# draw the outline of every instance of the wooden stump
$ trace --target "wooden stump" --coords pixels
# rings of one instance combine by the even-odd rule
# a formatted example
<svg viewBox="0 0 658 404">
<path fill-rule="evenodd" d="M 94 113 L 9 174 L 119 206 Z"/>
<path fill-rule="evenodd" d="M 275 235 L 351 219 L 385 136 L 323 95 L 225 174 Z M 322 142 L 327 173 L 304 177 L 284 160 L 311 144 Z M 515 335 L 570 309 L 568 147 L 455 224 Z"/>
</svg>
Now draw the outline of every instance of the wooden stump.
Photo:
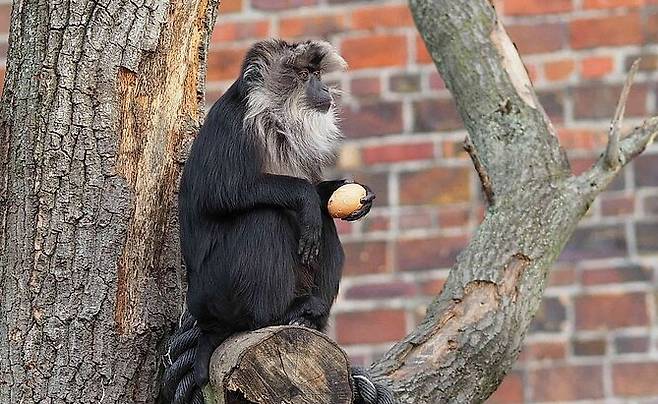
<svg viewBox="0 0 658 404">
<path fill-rule="evenodd" d="M 210 387 L 204 391 L 207 403 L 224 404 L 267 403 L 306 404 L 352 404 L 352 390 L 348 359 L 344 351 L 324 334 L 307 328 L 291 326 L 277 326 L 237 335 L 228 339 L 214 352 L 210 367 Z"/>
</svg>

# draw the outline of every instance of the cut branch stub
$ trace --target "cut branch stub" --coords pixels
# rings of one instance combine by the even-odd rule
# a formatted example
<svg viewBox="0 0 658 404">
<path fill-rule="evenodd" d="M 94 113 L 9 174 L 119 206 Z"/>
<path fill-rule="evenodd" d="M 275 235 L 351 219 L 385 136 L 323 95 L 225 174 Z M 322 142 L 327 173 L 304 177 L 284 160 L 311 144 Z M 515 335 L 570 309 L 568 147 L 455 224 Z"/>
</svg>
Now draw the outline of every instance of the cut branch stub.
<svg viewBox="0 0 658 404">
<path fill-rule="evenodd" d="M 206 389 L 206 401 L 210 403 L 223 404 L 270 403 L 305 404 L 352 404 L 352 390 L 347 356 L 339 347 L 324 334 L 304 327 L 284 326 L 270 327 L 231 337 L 216 350 L 211 360 L 210 377 L 211 392 Z"/>
</svg>

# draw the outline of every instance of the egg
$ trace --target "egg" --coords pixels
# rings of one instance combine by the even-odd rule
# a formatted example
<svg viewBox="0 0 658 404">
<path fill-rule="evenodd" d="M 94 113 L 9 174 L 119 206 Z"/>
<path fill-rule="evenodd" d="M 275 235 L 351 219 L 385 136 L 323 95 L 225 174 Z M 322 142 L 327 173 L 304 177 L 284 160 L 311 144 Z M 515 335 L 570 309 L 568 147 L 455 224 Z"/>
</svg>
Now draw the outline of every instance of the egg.
<svg viewBox="0 0 658 404">
<path fill-rule="evenodd" d="M 335 218 L 345 218 L 357 210 L 362 206 L 361 199 L 366 196 L 367 192 L 363 186 L 354 183 L 344 185 L 337 189 L 331 196 L 328 202 L 328 210 L 331 216 Z"/>
</svg>

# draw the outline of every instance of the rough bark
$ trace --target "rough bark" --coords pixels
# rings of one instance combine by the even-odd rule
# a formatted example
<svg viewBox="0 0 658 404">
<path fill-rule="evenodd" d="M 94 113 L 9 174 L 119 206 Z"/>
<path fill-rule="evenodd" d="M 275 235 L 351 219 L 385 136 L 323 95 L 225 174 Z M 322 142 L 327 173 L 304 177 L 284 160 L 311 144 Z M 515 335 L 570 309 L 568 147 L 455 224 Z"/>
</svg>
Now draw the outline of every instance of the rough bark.
<svg viewBox="0 0 658 404">
<path fill-rule="evenodd" d="M 346 354 L 324 334 L 306 328 L 296 327 L 270 327 L 249 333 L 237 335 L 224 342 L 215 352 L 211 361 L 211 379 L 212 391 L 206 390 L 207 404 L 275 403 L 300 404 L 348 404 L 352 402 L 352 389 L 350 383 L 349 364 Z"/>
<path fill-rule="evenodd" d="M 619 169 L 652 142 L 658 131 L 658 118 L 651 119 L 618 142 L 618 124 L 613 125 L 608 151 L 590 171 L 578 177 L 572 176 L 565 154 L 559 145 L 552 126 L 537 99 L 521 61 L 489 1 L 483 0 L 410 0 L 416 24 L 439 71 L 452 93 L 469 134 L 466 145 L 480 176 L 489 204 L 485 219 L 466 248 L 459 256 L 440 295 L 428 309 L 426 318 L 414 331 L 373 365 L 373 372 L 394 389 L 402 403 L 482 402 L 495 390 L 516 359 L 529 324 L 540 303 L 550 267 L 595 197 L 612 179 Z"/>
<path fill-rule="evenodd" d="M 172 4 L 167 1 L 15 0 L 12 11 L 6 79 L 0 109 L 0 291 L 0 403 L 109 403 L 152 402 L 157 389 L 158 349 L 180 309 L 182 289 L 174 192 L 185 146 L 201 119 L 207 41 L 214 22 L 217 0 L 186 0 Z"/>
</svg>

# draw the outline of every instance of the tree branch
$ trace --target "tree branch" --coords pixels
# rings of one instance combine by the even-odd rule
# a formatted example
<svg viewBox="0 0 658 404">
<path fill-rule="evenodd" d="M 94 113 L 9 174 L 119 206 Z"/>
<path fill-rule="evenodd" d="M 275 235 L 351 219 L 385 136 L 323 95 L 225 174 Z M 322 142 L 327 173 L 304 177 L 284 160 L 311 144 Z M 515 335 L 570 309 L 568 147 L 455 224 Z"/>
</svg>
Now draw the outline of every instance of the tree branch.
<svg viewBox="0 0 658 404">
<path fill-rule="evenodd" d="M 541 301 L 549 269 L 558 256 L 594 197 L 620 168 L 599 162 L 590 172 L 579 178 L 572 177 L 567 159 L 555 136 L 555 131 L 536 97 L 519 56 L 496 15 L 491 2 L 484 0 L 409 0 L 416 24 L 439 71 L 452 94 L 469 133 L 466 146 L 482 181 L 486 194 L 496 195 L 484 219 L 469 244 L 458 257 L 441 294 L 428 308 L 426 317 L 417 328 L 373 365 L 373 374 L 393 388 L 401 402 L 427 403 L 452 402 L 482 402 L 495 390 L 518 356 L 527 329 Z M 615 146 L 634 68 L 626 85 L 612 129 L 610 151 L 604 161 L 618 161 L 621 166 L 638 154 L 656 137 L 658 119 L 651 119 Z"/>
<path fill-rule="evenodd" d="M 626 106 L 629 94 L 636 74 L 639 67 L 640 59 L 637 59 L 633 64 L 628 75 L 621 94 L 616 110 L 615 115 L 611 123 L 608 142 L 604 157 L 607 167 L 612 170 L 616 170 L 620 167 L 619 146 L 619 139 Z"/>
</svg>

